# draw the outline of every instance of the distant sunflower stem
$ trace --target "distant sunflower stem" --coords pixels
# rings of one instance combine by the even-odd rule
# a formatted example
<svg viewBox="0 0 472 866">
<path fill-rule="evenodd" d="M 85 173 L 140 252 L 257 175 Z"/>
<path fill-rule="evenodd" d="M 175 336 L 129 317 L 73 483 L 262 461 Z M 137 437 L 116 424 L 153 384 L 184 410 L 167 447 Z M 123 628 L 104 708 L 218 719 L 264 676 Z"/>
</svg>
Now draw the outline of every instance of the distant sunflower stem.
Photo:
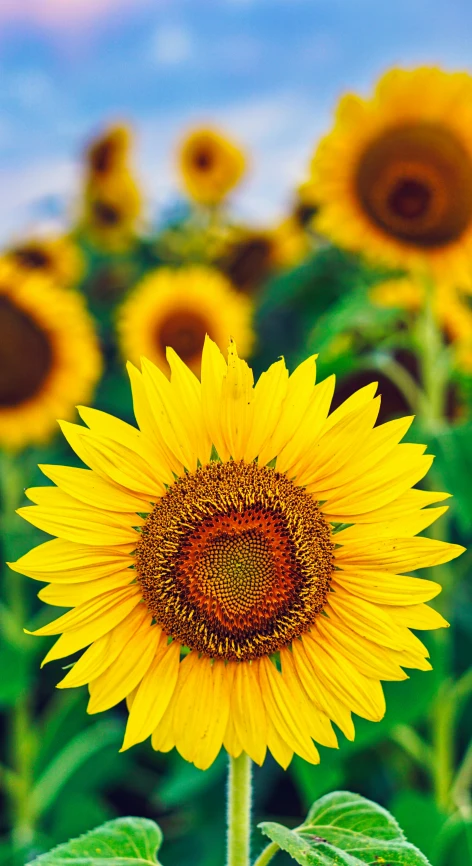
<svg viewBox="0 0 472 866">
<path fill-rule="evenodd" d="M 404 366 L 397 361 L 390 355 L 378 352 L 372 355 L 372 360 L 376 369 L 382 372 L 392 383 L 402 395 L 413 412 L 418 412 L 420 406 L 425 399 L 425 395 L 420 387 L 413 377 Z"/>
<path fill-rule="evenodd" d="M 227 866 L 249 866 L 250 862 L 251 810 L 252 802 L 252 760 L 243 752 L 238 758 L 229 757 L 227 825 L 228 830 L 227 839 Z"/>
<path fill-rule="evenodd" d="M 445 349 L 442 333 L 438 325 L 434 305 L 434 286 L 430 279 L 425 277 L 424 281 L 425 291 L 425 301 L 422 313 L 418 323 L 417 340 L 423 395 L 418 408 L 423 421 L 432 432 L 443 425 L 446 408 L 447 386 L 449 369 L 449 365 L 444 363 Z"/>
<path fill-rule="evenodd" d="M 254 863 L 254 866 L 266 866 L 273 858 L 277 854 L 280 849 L 278 844 L 272 841 L 261 853 L 258 857 Z"/>
</svg>

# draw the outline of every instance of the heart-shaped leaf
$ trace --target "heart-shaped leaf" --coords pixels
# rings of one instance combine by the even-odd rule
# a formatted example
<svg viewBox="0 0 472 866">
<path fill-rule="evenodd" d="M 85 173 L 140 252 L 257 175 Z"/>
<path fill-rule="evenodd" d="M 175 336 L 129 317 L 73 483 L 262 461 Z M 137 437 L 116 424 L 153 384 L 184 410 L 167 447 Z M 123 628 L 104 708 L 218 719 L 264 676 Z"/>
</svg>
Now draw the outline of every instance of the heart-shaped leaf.
<svg viewBox="0 0 472 866">
<path fill-rule="evenodd" d="M 158 865 L 157 852 L 162 842 L 162 833 L 158 825 L 148 819 L 128 817 L 110 821 L 95 829 L 38 857 L 26 866 L 89 866 L 154 866 Z"/>
<path fill-rule="evenodd" d="M 420 851 L 408 842 L 394 818 L 383 808 L 361 796 L 345 792 L 335 792 L 317 800 L 312 807 L 305 823 L 294 831 L 275 823 L 267 822 L 259 824 L 260 830 L 302 866 L 371 866 L 429 866 L 428 861 Z"/>
</svg>

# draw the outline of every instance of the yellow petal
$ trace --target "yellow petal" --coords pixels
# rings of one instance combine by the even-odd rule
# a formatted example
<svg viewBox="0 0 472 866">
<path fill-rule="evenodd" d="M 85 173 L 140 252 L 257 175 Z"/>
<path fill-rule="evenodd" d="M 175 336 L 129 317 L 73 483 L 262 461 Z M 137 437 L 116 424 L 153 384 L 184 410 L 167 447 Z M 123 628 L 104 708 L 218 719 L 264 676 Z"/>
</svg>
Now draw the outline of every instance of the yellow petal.
<svg viewBox="0 0 472 866">
<path fill-rule="evenodd" d="M 201 390 L 202 400 L 202 408 L 204 420 L 209 436 L 215 447 L 221 460 L 225 461 L 229 459 L 230 454 L 223 435 L 220 412 L 222 395 L 223 383 L 227 373 L 227 365 L 217 345 L 206 335 L 202 355 Z"/>
<path fill-rule="evenodd" d="M 40 590 L 38 597 L 44 602 L 53 606 L 68 607 L 75 607 L 113 589 L 128 586 L 136 577 L 135 570 L 127 569 L 105 577 L 88 581 L 84 581 L 74 584 L 69 583 L 65 584 L 52 583 Z"/>
<path fill-rule="evenodd" d="M 359 409 L 365 404 L 370 402 L 375 396 L 378 386 L 378 382 L 372 382 L 357 391 L 348 398 L 336 409 L 329 415 L 323 427 L 323 433 L 325 433 L 337 424 L 343 418 L 347 415 Z"/>
<path fill-rule="evenodd" d="M 73 467 L 66 467 L 44 464 L 39 466 L 44 475 L 54 482 L 61 490 L 83 503 L 104 510 L 145 513 L 150 510 L 149 504 L 145 503 L 142 498 L 135 496 L 128 491 L 106 480 L 92 471 Z"/>
<path fill-rule="evenodd" d="M 138 689 L 130 713 L 126 729 L 122 750 L 123 751 L 140 742 L 145 741 L 157 727 L 164 715 L 174 692 L 179 672 L 180 652 L 180 645 L 175 640 L 169 644 L 161 641 L 154 659 Z"/>
<path fill-rule="evenodd" d="M 280 735 L 277 729 L 269 716 L 268 718 L 267 743 L 268 747 L 276 762 L 285 770 L 287 769 L 293 757 L 293 751 L 290 747 Z"/>
<path fill-rule="evenodd" d="M 239 757 L 243 750 L 242 746 L 237 736 L 234 724 L 234 720 L 232 715 L 230 712 L 223 740 L 223 744 L 228 754 L 235 758 Z"/>
<path fill-rule="evenodd" d="M 388 610 L 395 622 L 402 626 L 419 630 L 449 627 L 449 623 L 443 618 L 441 614 L 426 604 L 421 603 L 408 606 L 396 607 L 389 607 Z"/>
<path fill-rule="evenodd" d="M 223 661 L 215 661 L 212 666 L 213 688 L 213 700 L 211 720 L 211 724 L 207 723 L 204 728 L 207 732 L 205 736 L 201 736 L 197 744 L 194 756 L 194 763 L 201 770 L 207 769 L 215 760 L 221 748 L 227 726 L 230 713 L 230 695 L 232 684 L 232 678 L 231 673 Z"/>
<path fill-rule="evenodd" d="M 234 460 L 241 460 L 247 446 L 252 427 L 254 413 L 253 396 L 253 372 L 246 362 L 238 357 L 234 342 L 231 342 L 228 351 L 228 365 L 221 392 L 221 408 L 220 413 L 222 434 L 228 451 Z"/>
<path fill-rule="evenodd" d="M 255 386 L 253 400 L 254 414 L 252 427 L 243 456 L 245 462 L 251 462 L 262 452 L 267 442 L 273 434 L 281 417 L 283 402 L 287 391 L 288 373 L 283 358 L 272 365 L 267 371 L 262 373 Z"/>
<path fill-rule="evenodd" d="M 152 748 L 156 751 L 167 752 L 175 747 L 175 743 L 172 725 L 172 714 L 171 710 L 172 698 L 171 703 L 151 736 L 151 742 Z"/>
<path fill-rule="evenodd" d="M 327 500 L 322 506 L 322 510 L 328 517 L 335 513 L 341 515 L 342 522 L 351 523 L 356 515 L 377 509 L 395 500 L 424 477 L 432 465 L 433 456 L 422 454 L 423 447 L 409 444 L 399 444 L 392 453 L 392 457 L 385 465 L 381 464 L 368 473 L 347 484 L 345 488 L 341 487 L 331 495 L 326 491 L 322 491 Z M 306 488 L 321 500 L 322 494 L 315 484 Z"/>
<path fill-rule="evenodd" d="M 182 423 L 187 426 L 189 437 L 195 439 L 195 452 L 201 464 L 207 463 L 210 459 L 212 444 L 204 423 L 201 396 L 201 384 L 195 375 L 179 357 L 173 349 L 168 347 L 166 351 L 166 356 L 171 372 L 171 386 L 176 407 L 178 407 Z"/>
<path fill-rule="evenodd" d="M 383 608 L 351 594 L 340 585 L 333 582 L 332 586 L 335 591 L 329 594 L 329 601 L 326 607 L 328 616 L 331 608 L 354 631 L 377 644 L 397 650 L 401 650 L 404 646 L 403 640 L 404 634 L 387 611 L 387 608 Z"/>
<path fill-rule="evenodd" d="M 147 396 L 142 374 L 135 366 L 128 362 L 127 365 L 127 371 L 130 379 L 133 401 L 133 407 L 136 420 L 140 429 L 147 439 L 152 442 L 156 451 L 159 462 L 168 466 L 170 471 L 178 475 L 182 472 L 182 464 L 178 461 L 173 453 L 167 446 L 157 425 Z"/>
<path fill-rule="evenodd" d="M 386 521 L 404 518 L 405 520 L 409 514 L 413 514 L 429 505 L 439 502 L 450 497 L 449 493 L 439 493 L 421 490 L 413 488 L 408 490 L 399 496 L 394 500 L 376 509 L 360 514 L 356 514 L 348 522 L 353 522 L 357 524 L 375 524 Z M 329 518 L 332 522 L 336 522 L 340 523 L 345 522 L 345 515 L 336 514 L 334 509 L 331 509 Z"/>
<path fill-rule="evenodd" d="M 397 681 L 407 679 L 407 675 L 402 670 L 398 652 L 381 646 L 352 631 L 347 624 L 331 610 L 329 617 L 318 617 L 312 630 L 317 633 L 326 641 L 346 655 L 358 670 L 368 678 Z"/>
<path fill-rule="evenodd" d="M 437 565 L 448 562 L 457 557 L 466 550 L 462 546 L 424 537 L 401 537 L 375 540 L 361 540 L 346 544 L 336 550 L 336 562 L 342 569 L 345 565 L 356 566 L 366 569 L 370 567 L 379 570 L 393 571 L 400 574 L 404 572 Z"/>
<path fill-rule="evenodd" d="M 142 593 L 139 586 L 133 585 L 122 589 L 112 590 L 105 594 L 89 601 L 66 613 L 57 619 L 33 632 L 26 631 L 28 634 L 41 635 L 53 635 L 72 630 L 89 630 L 89 643 L 106 633 L 127 615 L 142 599 Z M 112 621 L 112 626 L 108 624 Z"/>
<path fill-rule="evenodd" d="M 339 695 L 345 704 L 351 708 L 356 714 L 373 721 L 379 721 L 385 713 L 385 701 L 381 685 L 378 680 L 365 677 L 343 654 L 338 652 L 332 644 L 325 641 L 319 633 L 311 632 L 303 635 L 303 641 L 307 654 L 316 673 L 325 687 Z"/>
<path fill-rule="evenodd" d="M 292 696 L 293 702 L 299 716 L 306 719 L 311 737 L 317 742 L 327 747 L 338 748 L 338 743 L 329 718 L 322 712 L 316 708 L 309 698 L 300 679 L 294 662 L 293 655 L 289 648 L 282 648 L 280 652 L 282 667 L 282 675 Z"/>
<path fill-rule="evenodd" d="M 366 540 L 384 537 L 401 537 L 414 536 L 421 532 L 442 516 L 448 510 L 448 506 L 425 509 L 405 516 L 395 518 L 374 524 L 352 525 L 336 534 L 336 544 L 343 544 L 347 541 Z"/>
<path fill-rule="evenodd" d="M 297 430 L 308 408 L 314 389 L 316 374 L 316 356 L 312 356 L 300 364 L 288 379 L 286 395 L 283 403 L 279 422 L 273 434 L 259 454 L 259 462 L 263 465 L 268 463 L 280 454 Z"/>
<path fill-rule="evenodd" d="M 231 709 L 236 733 L 244 751 L 258 764 L 262 766 L 266 752 L 266 739 L 267 725 L 266 714 L 259 683 L 257 666 L 247 662 L 229 663 L 228 667 L 234 670 L 234 678 L 231 699 Z"/>
<path fill-rule="evenodd" d="M 353 458 L 363 440 L 371 430 L 376 421 L 380 407 L 380 398 L 376 398 L 356 411 L 344 416 L 325 434 L 321 436 L 314 448 L 307 447 L 304 464 L 301 470 L 297 475 L 297 483 L 304 486 L 317 484 L 324 487 L 329 476 Z"/>
<path fill-rule="evenodd" d="M 131 522 L 135 520 L 136 527 L 144 521 L 137 515 L 119 515 L 107 512 L 75 507 L 71 508 L 59 507 L 27 506 L 16 510 L 22 517 L 35 526 L 52 535 L 57 535 L 73 542 L 101 546 L 109 546 L 132 543 L 137 544 L 139 537 Z"/>
<path fill-rule="evenodd" d="M 301 682 L 305 690 L 316 706 L 337 724 L 348 740 L 354 740 L 354 728 L 350 710 L 343 702 L 321 683 L 309 659 L 304 645 L 301 640 L 295 640 L 292 645 L 294 663 Z"/>
<path fill-rule="evenodd" d="M 151 625 L 145 620 L 135 633 L 132 639 L 125 644 L 117 657 L 107 669 L 89 683 L 90 698 L 87 709 L 87 713 L 92 714 L 104 711 L 121 702 L 141 681 L 148 670 L 155 655 L 161 635 L 160 627 Z"/>
<path fill-rule="evenodd" d="M 376 604 L 393 605 L 409 605 L 419 602 L 429 601 L 440 593 L 442 588 L 439 584 L 432 581 L 407 576 L 395 575 L 388 572 L 364 570 L 355 566 L 336 571 L 336 583 L 340 584 L 346 591 Z"/>
<path fill-rule="evenodd" d="M 333 375 L 324 380 L 313 388 L 307 410 L 292 438 L 287 443 L 277 458 L 277 467 L 279 471 L 284 472 L 290 477 L 297 476 L 305 462 L 307 448 L 313 446 L 318 440 L 327 417 L 333 396 L 335 384 L 335 376 Z"/>
<path fill-rule="evenodd" d="M 305 720 L 298 717 L 296 711 L 291 702 L 291 695 L 285 682 L 269 658 L 263 657 L 255 663 L 259 668 L 259 675 L 263 699 L 267 713 L 281 737 L 291 749 L 310 763 L 317 764 L 320 760 L 319 755 L 311 739 Z"/>
<path fill-rule="evenodd" d="M 70 583 L 104 577 L 114 573 L 134 564 L 134 560 L 123 546 L 113 549 L 93 547 L 86 545 L 80 545 L 61 539 L 53 539 L 42 544 L 30 551 L 14 563 L 8 563 L 11 569 L 37 580 Z"/>
<path fill-rule="evenodd" d="M 180 464 L 190 470 L 195 469 L 197 464 L 197 456 L 194 441 L 187 428 L 182 422 L 169 381 L 161 370 L 145 358 L 141 358 L 143 380 L 147 398 L 156 424 L 166 444 Z"/>
<path fill-rule="evenodd" d="M 82 686 L 96 678 L 108 668 L 117 657 L 125 645 L 131 640 L 138 629 L 144 624 L 150 628 L 153 620 L 144 605 L 138 605 L 128 614 L 126 618 L 111 630 L 93 643 L 75 663 L 62 680 L 57 684 L 57 688 L 65 688 Z"/>
</svg>

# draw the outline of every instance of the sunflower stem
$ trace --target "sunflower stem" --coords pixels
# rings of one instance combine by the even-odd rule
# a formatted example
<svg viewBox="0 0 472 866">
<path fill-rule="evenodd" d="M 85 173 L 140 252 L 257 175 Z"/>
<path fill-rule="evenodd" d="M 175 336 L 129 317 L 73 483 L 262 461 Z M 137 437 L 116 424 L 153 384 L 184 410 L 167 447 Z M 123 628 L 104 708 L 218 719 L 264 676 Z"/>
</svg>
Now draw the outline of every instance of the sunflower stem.
<svg viewBox="0 0 472 866">
<path fill-rule="evenodd" d="M 270 862 L 280 849 L 278 844 L 272 841 L 261 853 L 254 863 L 254 866 L 266 866 Z"/>
<path fill-rule="evenodd" d="M 251 807 L 252 801 L 252 760 L 243 752 L 238 758 L 229 757 L 228 796 L 227 824 L 228 828 L 227 843 L 227 866 L 249 866 L 250 862 Z"/>
</svg>

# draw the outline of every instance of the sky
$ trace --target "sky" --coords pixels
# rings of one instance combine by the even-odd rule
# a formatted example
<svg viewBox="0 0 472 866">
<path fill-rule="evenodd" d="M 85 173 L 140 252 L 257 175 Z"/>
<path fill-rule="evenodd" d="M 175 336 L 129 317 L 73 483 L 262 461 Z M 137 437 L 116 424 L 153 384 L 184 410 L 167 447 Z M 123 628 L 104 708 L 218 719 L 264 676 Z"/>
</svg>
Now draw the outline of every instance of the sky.
<svg viewBox="0 0 472 866">
<path fill-rule="evenodd" d="M 348 89 L 367 94 L 378 76 L 391 65 L 438 64 L 449 69 L 472 69 L 472 3 L 468 0 L 311 0 L 0 0 L 0 243 L 6 244 L 28 233 L 61 227 L 75 213 L 80 187 L 80 161 L 85 143 L 108 123 L 122 119 L 132 124 L 136 137 L 134 162 L 145 193 L 148 216 L 154 219 L 177 198 L 179 182 L 175 167 L 175 146 L 187 129 L 200 123 L 210 123 L 228 133 L 248 151 L 251 171 L 235 197 L 234 207 L 241 216 L 255 224 L 274 222 L 288 205 L 294 185 L 303 180 L 317 140 L 330 127 L 333 110 L 340 95 Z"/>
</svg>

